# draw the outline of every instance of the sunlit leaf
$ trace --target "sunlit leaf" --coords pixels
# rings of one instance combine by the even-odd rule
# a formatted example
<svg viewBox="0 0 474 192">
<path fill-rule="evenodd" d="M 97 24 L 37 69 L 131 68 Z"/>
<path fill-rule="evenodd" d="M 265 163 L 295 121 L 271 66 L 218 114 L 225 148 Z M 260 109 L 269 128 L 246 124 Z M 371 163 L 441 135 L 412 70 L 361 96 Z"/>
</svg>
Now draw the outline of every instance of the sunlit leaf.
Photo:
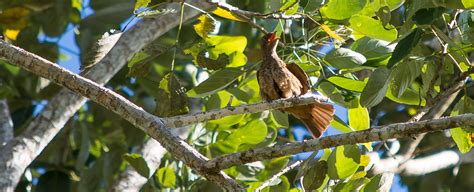
<svg viewBox="0 0 474 192">
<path fill-rule="evenodd" d="M 369 114 L 367 108 L 363 107 L 359 105 L 357 108 L 349 108 L 348 111 L 348 118 L 350 127 L 357 131 L 368 129 L 370 126 L 370 121 Z"/>
<path fill-rule="evenodd" d="M 329 19 L 340 20 L 347 19 L 359 12 L 366 6 L 367 2 L 367 0 L 331 0 L 320 8 L 320 11 L 323 16 L 329 18 Z"/>
<path fill-rule="evenodd" d="M 344 40 L 343 38 L 338 35 L 326 25 L 325 24 L 321 24 L 320 28 L 321 26 L 321 30 L 322 29 L 331 37 L 341 42 L 345 41 Z"/>
<path fill-rule="evenodd" d="M 354 15 L 356 16 L 352 16 L 348 23 L 350 23 L 349 28 L 353 29 L 359 33 L 372 38 L 387 41 L 392 41 L 396 39 L 397 37 L 398 32 L 397 31 L 393 26 L 389 25 L 385 27 L 383 26 L 381 21 L 379 20 L 374 19 L 370 17 L 362 15 Z"/>
<path fill-rule="evenodd" d="M 174 189 L 176 186 L 176 176 L 173 169 L 172 169 L 168 167 L 162 167 L 164 168 L 160 168 L 156 173 L 156 175 L 155 177 L 157 182 L 164 188 L 170 188 Z"/>
<path fill-rule="evenodd" d="M 200 23 L 195 24 L 194 27 L 195 30 L 197 34 L 203 38 L 207 38 L 209 33 L 215 30 L 215 21 L 210 18 L 207 15 L 203 14 L 198 18 L 199 22 Z"/>
<path fill-rule="evenodd" d="M 354 131 L 351 127 L 340 118 L 336 115 L 334 115 L 330 125 L 339 131 L 346 133 Z"/>
<path fill-rule="evenodd" d="M 359 166 L 360 160 L 360 151 L 357 145 L 345 145 L 336 147 L 334 151 L 331 154 L 328 159 L 328 174 L 331 179 L 344 179 L 349 177 L 353 175 Z"/>
<path fill-rule="evenodd" d="M 213 11 L 213 15 L 214 14 L 224 18 L 236 21 L 245 22 L 244 20 L 240 19 L 232 14 L 231 12 L 226 10 L 219 7 L 217 9 Z"/>
<path fill-rule="evenodd" d="M 471 134 L 473 133 L 468 133 L 467 131 L 462 128 L 459 127 L 457 128 L 450 129 L 450 133 L 458 148 L 461 153 L 465 153 L 469 152 L 474 145 L 473 144 L 471 138 Z"/>
<path fill-rule="evenodd" d="M 148 6 L 149 3 L 151 3 L 151 0 L 136 0 L 135 6 L 134 7 L 134 11 L 135 11 L 140 8 L 144 8 Z"/>
<path fill-rule="evenodd" d="M 298 9 L 299 5 L 297 1 L 298 0 L 284 0 L 284 4 L 280 7 L 280 11 L 284 11 L 285 14 L 290 15 L 295 14 Z"/>
</svg>

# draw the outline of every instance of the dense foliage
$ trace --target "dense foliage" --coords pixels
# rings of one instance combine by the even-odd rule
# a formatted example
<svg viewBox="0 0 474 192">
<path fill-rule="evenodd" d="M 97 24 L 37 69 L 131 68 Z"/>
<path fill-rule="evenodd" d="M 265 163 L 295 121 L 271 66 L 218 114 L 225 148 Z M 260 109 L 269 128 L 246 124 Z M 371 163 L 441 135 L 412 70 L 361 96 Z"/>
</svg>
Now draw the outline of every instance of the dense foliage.
<svg viewBox="0 0 474 192">
<path fill-rule="evenodd" d="M 190 22 L 185 22 L 135 54 L 126 68 L 122 69 L 106 86 L 157 116 L 164 117 L 260 102 L 256 71 L 261 62 L 260 43 L 263 32 L 259 27 L 277 33 L 283 43 L 278 50 L 279 56 L 288 63 L 293 62 L 301 66 L 310 77 L 312 89 L 326 96 L 339 107 L 331 126 L 336 132 L 344 133 L 368 129 L 375 126 L 407 121 L 424 107 L 439 102 L 436 96 L 473 71 L 474 12 L 473 0 L 414 0 L 331 0 L 327 1 L 313 0 L 268 0 L 264 1 L 226 1 L 240 9 L 260 14 L 239 15 L 222 7 L 206 12 Z M 52 191 L 50 189 L 90 191 L 107 190 L 129 164 L 144 176 L 154 174 L 142 190 L 172 189 L 211 191 L 215 186 L 201 177 L 168 154 L 163 157 L 158 170 L 150 170 L 141 155 L 134 152 L 148 137 L 123 119 L 92 102 L 88 101 L 30 166 L 17 189 L 21 191 L 29 189 Z M 0 28 L 7 41 L 54 62 L 65 62 L 73 56 L 80 56 L 81 68 L 86 68 L 94 61 L 96 42 L 111 29 L 125 30 L 130 17 L 135 21 L 145 17 L 157 17 L 172 11 L 180 12 L 189 5 L 183 4 L 180 10 L 160 10 L 161 1 L 132 0 L 91 0 L 88 6 L 81 0 L 59 1 L 46 0 L 36 1 L 0 1 Z M 346 145 L 314 153 L 300 166 L 281 176 L 264 190 L 285 191 L 304 188 L 309 190 L 348 191 L 354 190 L 373 191 L 384 186 L 384 175 L 372 175 L 369 152 L 378 151 L 381 158 L 391 158 L 394 146 L 404 145 L 404 139 L 353 145 Z M 255 148 L 310 139 L 310 133 L 300 133 L 301 123 L 276 109 L 268 112 L 235 115 L 190 126 L 182 136 L 189 143 L 209 158 Z M 15 134 L 20 134 L 31 120 L 60 88 L 48 81 L 0 61 L 0 97 L 8 101 L 15 128 Z M 403 184 L 411 190 L 448 189 L 455 191 L 473 190 L 473 164 L 461 164 L 425 175 L 401 176 Z M 466 153 L 471 150 L 473 139 L 471 127 L 460 127 L 449 131 L 428 134 L 415 152 L 414 157 L 424 157 L 448 149 Z M 301 156 L 280 158 L 228 168 L 225 172 L 253 190 Z M 474 112 L 473 91 L 468 82 L 443 114 L 447 116 Z M 65 34 L 72 34 L 79 49 L 75 51 L 60 44 L 61 39 L 68 38 Z M 69 68 L 77 71 L 79 63 Z"/>
</svg>

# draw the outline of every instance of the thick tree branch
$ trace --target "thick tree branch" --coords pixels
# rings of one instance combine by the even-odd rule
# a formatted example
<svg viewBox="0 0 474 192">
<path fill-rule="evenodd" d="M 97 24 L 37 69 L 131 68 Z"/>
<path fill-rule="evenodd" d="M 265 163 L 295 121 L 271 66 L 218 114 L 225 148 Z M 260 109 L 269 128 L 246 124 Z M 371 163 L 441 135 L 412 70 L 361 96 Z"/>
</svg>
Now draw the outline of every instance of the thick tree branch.
<svg viewBox="0 0 474 192">
<path fill-rule="evenodd" d="M 438 119 L 428 120 L 418 122 L 404 123 L 398 123 L 385 126 L 372 128 L 368 130 L 360 131 L 314 139 L 299 143 L 294 143 L 254 149 L 242 152 L 225 155 L 211 159 L 206 166 L 208 169 L 216 171 L 232 167 L 233 166 L 258 161 L 305 152 L 318 150 L 326 148 L 349 144 L 353 144 L 370 142 L 395 138 L 400 138 L 407 137 L 422 133 L 447 129 L 457 127 L 474 125 L 474 114 L 464 114 L 458 116 Z"/>
<path fill-rule="evenodd" d="M 453 86 L 446 90 L 438 94 L 433 100 L 433 105 L 428 105 L 425 107 L 416 115 L 409 121 L 412 122 L 421 120 L 434 119 L 441 117 L 454 100 L 463 86 L 464 86 L 467 78 L 471 71 L 468 71 L 461 74 L 458 78 L 454 80 Z M 424 133 L 415 136 L 413 140 L 408 140 L 403 147 L 398 155 L 405 160 L 406 160 L 412 157 L 414 152 L 419 144 L 423 139 L 426 133 Z"/>
<path fill-rule="evenodd" d="M 143 185 L 147 182 L 149 178 L 146 178 L 141 175 L 132 167 L 128 165 L 124 172 L 121 173 L 119 177 L 114 183 L 109 191 L 118 191 L 116 192 L 125 191 L 140 191 Z M 150 170 L 150 173 L 153 173 L 158 167 L 161 161 L 161 158 L 167 153 L 166 149 L 161 146 L 155 139 L 149 139 L 135 152 L 141 155 L 146 161 L 147 165 Z"/>
<path fill-rule="evenodd" d="M 267 187 L 272 183 L 274 182 L 280 177 L 291 170 L 301 165 L 304 162 L 301 160 L 299 160 L 282 169 L 281 171 L 274 175 L 269 179 L 262 183 L 255 191 L 259 192 L 266 188 Z"/>
<path fill-rule="evenodd" d="M 208 160 L 193 148 L 186 143 L 170 133 L 164 125 L 161 119 L 149 114 L 140 107 L 132 103 L 120 95 L 110 90 L 105 88 L 90 80 L 72 73 L 57 65 L 42 58 L 17 47 L 10 45 L 4 41 L 0 41 L 0 58 L 6 59 L 7 61 L 35 74 L 48 79 L 85 97 L 86 97 L 112 111 L 125 119 L 135 126 L 148 133 L 151 137 L 155 139 L 177 158 L 193 169 L 197 171 L 208 179 L 225 188 L 231 190 L 237 190 L 242 188 L 234 180 L 222 172 L 216 174 L 206 172 L 203 166 Z"/>
<path fill-rule="evenodd" d="M 278 109 L 301 105 L 305 105 L 317 102 L 326 102 L 329 100 L 326 97 L 312 94 L 307 94 L 300 97 L 285 99 L 281 99 L 270 102 L 265 102 L 254 104 L 231 107 L 226 107 L 222 109 L 213 110 L 191 114 L 176 116 L 162 119 L 165 125 L 170 128 L 180 127 L 201 122 L 218 119 L 231 115 L 262 112 L 263 111 L 271 109 Z"/>
<path fill-rule="evenodd" d="M 114 183 L 109 191 L 115 191 L 119 192 L 126 191 L 140 191 L 144 184 L 146 184 L 149 178 L 144 177 L 137 172 L 134 168 L 128 165 L 124 172 L 121 173 L 119 177 Z M 154 173 L 159 166 L 161 162 L 162 157 L 167 153 L 166 149 L 161 146 L 156 140 L 152 139 L 148 139 L 144 144 L 140 146 L 136 153 L 140 154 L 145 160 L 150 171 L 150 173 Z M 170 131 L 175 135 L 177 135 L 182 138 L 187 136 L 188 132 L 188 128 L 177 128 Z"/>
<path fill-rule="evenodd" d="M 0 189 L 7 191 L 12 191 L 25 169 L 61 129 L 65 123 L 72 115 L 86 100 L 66 90 L 62 90 L 55 99 L 51 100 L 49 104 L 45 109 L 31 125 L 38 125 L 43 129 L 34 129 L 34 126 L 29 127 L 23 136 L 11 142 L 0 150 L 3 154 L 0 158 L 0 178 L 1 176 Z M 173 13 L 158 17 L 144 19 L 123 35 L 119 41 L 109 53 L 86 76 L 96 77 L 95 81 L 102 84 L 106 82 L 132 57 L 134 53 L 144 47 L 147 43 L 152 41 L 177 25 L 179 21 L 174 19 L 180 15 Z M 35 64 L 41 63 L 43 67 L 52 68 L 53 73 L 47 69 L 41 69 L 37 72 L 43 73 L 42 76 L 66 72 L 52 63 L 36 56 L 30 54 L 23 50 L 14 47 L 2 41 L 0 45 L 0 58 L 4 58 L 11 63 L 23 66 L 28 70 L 33 70 L 29 67 L 39 68 Z M 202 173 L 209 179 L 230 190 L 241 189 L 230 177 L 223 174 L 210 175 L 206 173 Z M 57 74 L 52 79 L 58 82 L 66 83 L 78 79 L 84 79 L 68 72 L 61 74 Z M 105 100 L 103 93 L 109 96 L 111 91 L 95 87 L 94 93 L 102 95 L 97 97 Z M 183 20 L 186 20 L 199 14 L 200 13 L 194 10 L 187 9 Z M 149 130 L 159 130 L 160 122 L 156 121 L 150 124 Z M 187 153 L 194 157 L 197 155 L 186 149 L 181 149 L 180 153 Z M 127 109 L 116 106 L 115 110 L 125 112 L 132 112 Z M 206 9 L 210 7 L 208 3 L 198 3 L 200 7 Z M 82 85 L 87 84 L 97 86 L 93 81 L 85 80 Z M 62 110 L 54 110 L 55 107 L 62 106 L 64 103 L 66 107 L 60 107 Z M 91 90 L 85 89 L 83 94 L 89 94 Z M 81 88 L 76 84 L 69 87 Z M 178 4 L 170 4 L 170 6 L 179 7 Z M 156 120 L 155 117 L 149 117 L 148 120 Z M 141 110 L 134 105 L 133 105 L 134 110 Z M 176 141 L 176 138 L 171 137 L 169 139 Z M 130 120 L 135 120 L 131 117 L 126 117 Z M 179 146 L 183 143 L 173 143 Z M 170 132 L 165 131 L 163 136 Z M 160 133 L 155 135 L 155 137 L 159 137 Z M 112 103 L 101 103 L 105 105 Z M 144 127 L 147 123 L 142 124 Z"/>
<path fill-rule="evenodd" d="M 8 142 L 13 139 L 13 123 L 11 118 L 10 113 L 8 106 L 7 100 L 5 99 L 1 99 L 0 102 L 0 147 L 4 145 Z"/>
<path fill-rule="evenodd" d="M 384 159 L 380 159 L 378 153 L 371 153 L 369 154 L 371 161 L 372 166 L 371 170 L 371 174 L 377 174 L 385 172 L 389 172 L 398 173 L 405 176 L 416 176 L 423 175 L 427 174 L 458 165 L 460 163 L 470 163 L 474 162 L 474 151 L 462 155 L 458 152 L 453 150 L 445 150 L 440 152 L 423 157 L 412 159 L 405 162 L 402 162 L 403 157 L 398 155 L 393 157 Z"/>
<path fill-rule="evenodd" d="M 284 14 L 284 11 L 279 11 L 268 13 L 262 13 L 249 11 L 240 9 L 225 2 L 217 2 L 213 3 L 215 4 L 220 8 L 224 9 L 238 16 L 244 16 L 249 18 L 254 17 L 265 19 L 282 19 L 289 20 L 300 19 L 305 18 L 305 15 L 297 14 L 288 15 Z M 289 6 L 290 9 L 293 6 Z"/>
</svg>

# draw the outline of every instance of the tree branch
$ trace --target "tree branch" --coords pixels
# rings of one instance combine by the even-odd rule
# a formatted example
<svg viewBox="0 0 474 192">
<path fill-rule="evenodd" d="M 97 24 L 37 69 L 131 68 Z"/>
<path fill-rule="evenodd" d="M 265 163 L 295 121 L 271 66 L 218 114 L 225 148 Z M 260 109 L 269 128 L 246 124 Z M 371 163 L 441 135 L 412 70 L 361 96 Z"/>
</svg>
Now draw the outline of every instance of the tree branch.
<svg viewBox="0 0 474 192">
<path fill-rule="evenodd" d="M 280 177 L 289 171 L 301 165 L 303 162 L 302 160 L 299 160 L 284 168 L 279 172 L 271 177 L 271 178 L 267 180 L 261 185 L 256 189 L 254 190 L 258 192 L 260 192 L 261 191 L 275 181 Z"/>
<path fill-rule="evenodd" d="M 121 173 L 119 177 L 114 183 L 109 191 L 115 191 L 119 192 L 124 191 L 139 191 L 143 186 L 150 179 L 140 175 L 132 166 L 128 165 L 124 172 Z M 148 139 L 136 152 L 144 158 L 149 169 L 150 173 L 154 173 L 159 166 L 161 162 L 161 158 L 167 153 L 166 149 L 161 146 L 156 140 L 152 139 Z M 180 128 L 171 130 L 174 135 L 178 135 L 180 138 L 185 137 L 188 133 L 188 128 Z"/>
<path fill-rule="evenodd" d="M 207 158 L 186 143 L 170 133 L 170 132 L 164 125 L 161 119 L 148 113 L 138 106 L 132 103 L 120 95 L 90 80 L 72 73 L 57 65 L 38 56 L 28 52 L 20 48 L 10 45 L 4 41 L 0 41 L 0 57 L 6 59 L 7 61 L 35 74 L 48 79 L 85 97 L 86 97 L 112 111 L 131 123 L 133 125 L 143 130 L 159 142 L 171 153 L 177 158 L 196 171 L 211 181 L 229 190 L 238 190 L 243 189 L 234 180 L 222 172 L 208 173 L 203 169 L 203 165 L 207 162 Z M 126 59 L 130 58 L 123 58 L 119 56 L 119 58 Z"/>
<path fill-rule="evenodd" d="M 1 101 L 0 99 L 0 147 L 4 145 L 8 142 L 13 139 L 13 123 L 11 118 L 10 113 L 8 106 L 7 100 L 6 99 L 2 99 Z"/>
<path fill-rule="evenodd" d="M 368 142 L 413 136 L 413 135 L 427 132 L 436 131 L 457 127 L 474 125 L 474 114 L 464 114 L 459 116 L 428 120 L 418 122 L 398 123 L 385 126 L 372 128 L 368 130 L 360 131 L 314 139 L 299 143 L 294 143 L 261 148 L 221 156 L 211 159 L 206 165 L 207 169 L 216 171 L 232 167 L 233 166 L 258 161 L 305 152 L 318 150 L 342 145 L 351 144 L 364 143 Z"/>
<path fill-rule="evenodd" d="M 6 147 L 1 148 L 0 165 L 0 189 L 12 192 L 26 168 L 62 128 L 66 122 L 79 108 L 87 100 L 65 89 L 50 101 L 48 105 L 38 117 L 29 126 L 23 135 L 8 143 Z M 162 16 L 144 19 L 123 35 L 109 53 L 89 72 L 85 76 L 95 77 L 94 81 L 98 83 L 103 84 L 119 71 L 133 55 L 137 51 L 144 47 L 147 43 L 152 41 L 171 29 L 177 26 L 179 21 L 174 18 L 180 16 L 176 13 L 172 13 Z M 10 45 L 0 40 L 0 58 L 4 58 L 11 63 L 22 66 L 27 70 L 35 70 L 43 76 L 52 75 L 52 80 L 63 83 L 70 82 L 80 79 L 82 83 L 69 85 L 69 88 L 77 88 L 81 89 L 85 85 L 93 85 L 93 94 L 98 94 L 95 99 L 112 102 L 115 102 L 107 97 L 111 95 L 111 91 L 98 86 L 98 84 L 68 72 L 54 64 L 46 60 Z M 239 185 L 232 179 L 223 173 L 211 175 L 206 173 L 201 173 L 210 180 L 227 189 L 232 190 L 241 189 Z M 161 123 L 152 116 L 148 116 L 146 120 L 154 122 L 136 122 L 133 117 L 127 116 L 128 120 L 132 120 L 132 123 L 142 123 L 141 126 L 150 126 L 146 129 L 153 130 L 162 130 Z M 122 106 L 115 106 L 114 110 L 133 114 L 134 110 L 141 110 L 132 104 L 127 102 L 127 105 L 131 105 L 133 110 L 127 111 L 131 108 L 125 108 Z M 187 8 L 183 20 L 187 20 L 199 14 L 199 12 Z M 181 153 L 187 153 L 192 157 L 186 161 L 192 160 L 196 155 L 187 148 L 177 147 L 172 146 Z M 169 138 L 178 146 L 185 142 L 176 140 L 175 136 Z M 166 130 L 153 135 L 155 137 L 160 137 L 160 135 L 167 135 L 170 133 Z M 209 4 L 200 2 L 199 6 L 206 9 L 210 7 Z M 91 89 L 83 89 L 81 94 L 90 94 Z M 179 7 L 179 4 L 169 4 L 170 7 Z M 104 102 L 102 104 L 110 106 L 111 103 Z M 36 124 L 39 129 L 34 129 Z M 58 108 L 61 110 L 54 110 Z"/>
<path fill-rule="evenodd" d="M 473 152 L 471 152 L 462 156 L 458 152 L 451 150 L 446 150 L 431 155 L 414 159 L 409 160 L 405 162 L 402 162 L 403 157 L 397 155 L 392 158 L 380 159 L 378 153 L 370 153 L 371 165 L 373 162 L 373 166 L 371 169 L 371 174 L 377 174 L 385 172 L 389 172 L 398 173 L 405 176 L 415 176 L 428 174 L 437 171 L 447 168 L 452 167 L 462 162 L 466 162 L 467 163 L 472 162 L 474 158 L 463 158 L 467 156 L 474 154 Z"/>
<path fill-rule="evenodd" d="M 241 114 L 262 112 L 263 111 L 271 109 L 280 109 L 295 106 L 301 105 L 305 105 L 317 102 L 327 102 L 328 98 L 323 96 L 311 94 L 305 94 L 305 95 L 298 97 L 286 99 L 281 99 L 270 102 L 264 102 L 255 104 L 245 105 L 233 107 L 233 106 L 220 109 L 203 112 L 194 113 L 194 114 L 181 115 L 162 119 L 163 123 L 170 128 L 180 127 L 197 123 L 212 120 L 219 119 L 227 116 Z"/>
<path fill-rule="evenodd" d="M 238 16 L 255 17 L 263 19 L 283 19 L 288 20 L 301 19 L 305 18 L 305 15 L 299 14 L 286 15 L 281 11 L 277 11 L 269 13 L 262 13 L 249 11 L 240 9 L 225 2 L 214 2 L 218 7 L 226 10 L 237 15 Z M 292 7 L 292 4 L 291 6 L 288 7 Z"/>
</svg>

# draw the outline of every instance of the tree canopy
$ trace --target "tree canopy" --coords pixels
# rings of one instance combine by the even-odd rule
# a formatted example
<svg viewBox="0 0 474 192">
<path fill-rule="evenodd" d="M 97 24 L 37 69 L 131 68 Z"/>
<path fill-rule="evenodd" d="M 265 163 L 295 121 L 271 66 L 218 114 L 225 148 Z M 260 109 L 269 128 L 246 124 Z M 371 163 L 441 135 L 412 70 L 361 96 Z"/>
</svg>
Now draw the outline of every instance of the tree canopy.
<svg viewBox="0 0 474 192">
<path fill-rule="evenodd" d="M 472 86 L 474 53 L 474 0 L 421 0 L 415 1 L 393 0 L 317 0 L 207 1 L 117 0 L 113 2 L 104 0 L 36 1 L 20 0 L 0 2 L 0 99 L 0 189 L 7 191 L 155 191 L 159 190 L 206 191 L 244 189 L 248 191 L 338 191 L 439 190 L 465 191 L 474 189 L 472 182 L 474 165 L 473 147 L 474 105 L 474 90 Z M 281 40 L 276 52 L 287 63 L 295 63 L 308 74 L 313 95 L 274 101 L 270 103 L 261 101 L 256 73 L 262 62 L 260 40 L 268 32 L 275 32 Z M 280 109 L 316 102 L 327 102 L 336 105 L 336 113 L 328 131 L 320 139 L 313 139 L 302 123 Z"/>
</svg>

